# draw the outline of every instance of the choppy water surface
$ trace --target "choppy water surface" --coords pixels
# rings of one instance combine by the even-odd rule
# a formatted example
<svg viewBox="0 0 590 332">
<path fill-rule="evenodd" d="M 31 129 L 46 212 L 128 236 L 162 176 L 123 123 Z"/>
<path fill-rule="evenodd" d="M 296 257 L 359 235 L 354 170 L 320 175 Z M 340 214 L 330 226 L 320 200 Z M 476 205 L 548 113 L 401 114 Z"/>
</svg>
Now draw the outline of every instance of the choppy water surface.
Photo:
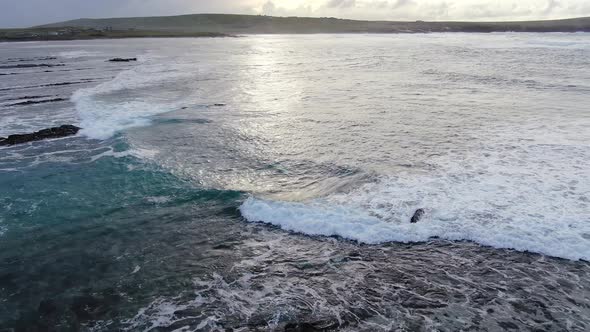
<svg viewBox="0 0 590 332">
<path fill-rule="evenodd" d="M 0 137 L 63 124 L 77 124 L 84 129 L 75 137 L 0 148 L 0 328 L 26 330 L 278 331 L 282 330 L 409 331 L 587 331 L 590 327 L 590 90 L 590 34 L 433 34 L 429 35 L 353 35 L 257 36 L 217 39 L 169 39 L 0 44 Z M 111 57 L 139 57 L 136 63 L 108 63 Z M 427 212 L 420 222 L 412 225 L 409 219 L 419 207 Z"/>
</svg>

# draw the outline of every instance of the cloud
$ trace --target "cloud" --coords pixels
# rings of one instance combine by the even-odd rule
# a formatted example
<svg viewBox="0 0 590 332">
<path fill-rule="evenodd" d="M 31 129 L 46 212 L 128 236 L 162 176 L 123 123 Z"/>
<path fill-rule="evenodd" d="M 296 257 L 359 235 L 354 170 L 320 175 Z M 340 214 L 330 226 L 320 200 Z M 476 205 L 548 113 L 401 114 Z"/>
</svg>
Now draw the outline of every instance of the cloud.
<svg viewBox="0 0 590 332">
<path fill-rule="evenodd" d="M 561 6 L 561 4 L 556 0 L 548 0 L 547 5 L 547 6 L 544 12 L 545 14 L 549 14 L 555 10 L 557 8 Z"/>
<path fill-rule="evenodd" d="M 415 2 L 412 0 L 397 0 L 392 4 L 392 8 L 395 9 L 402 7 L 411 5 L 415 5 Z"/>
<path fill-rule="evenodd" d="M 275 13 L 276 9 L 276 5 L 271 1 L 268 1 L 263 5 L 262 10 L 263 14 L 266 15 L 272 15 Z"/>
<path fill-rule="evenodd" d="M 255 14 L 259 14 L 271 16 L 314 16 L 314 12 L 311 6 L 303 4 L 301 4 L 297 7 L 292 8 L 288 8 L 278 5 L 274 1 L 268 0 L 259 8 L 261 9 L 257 11 L 253 9 Z"/>
<path fill-rule="evenodd" d="M 356 3 L 356 1 L 354 0 L 331 0 L 325 5 L 327 9 L 328 8 L 348 8 L 355 7 Z"/>
</svg>

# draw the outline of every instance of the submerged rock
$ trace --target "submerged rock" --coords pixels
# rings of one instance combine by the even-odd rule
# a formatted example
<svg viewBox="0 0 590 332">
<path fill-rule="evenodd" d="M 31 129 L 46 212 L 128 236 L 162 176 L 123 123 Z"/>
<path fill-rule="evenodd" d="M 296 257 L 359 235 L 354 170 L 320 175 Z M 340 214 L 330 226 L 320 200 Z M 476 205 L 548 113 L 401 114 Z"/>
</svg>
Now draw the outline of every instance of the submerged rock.
<svg viewBox="0 0 590 332">
<path fill-rule="evenodd" d="M 43 56 L 41 57 L 21 58 L 10 58 L 5 62 L 22 62 L 39 61 L 56 60 L 59 58 L 52 56 Z"/>
<path fill-rule="evenodd" d="M 25 106 L 30 105 L 47 103 L 58 102 L 67 101 L 67 99 L 61 98 L 52 98 L 54 99 L 38 100 L 28 100 L 7 105 L 8 106 Z"/>
<path fill-rule="evenodd" d="M 58 67 L 65 66 L 65 64 L 48 64 L 43 63 L 39 64 L 26 64 L 6 65 L 0 65 L 0 69 L 16 69 L 29 68 L 48 67 Z"/>
<path fill-rule="evenodd" d="M 419 209 L 417 209 L 411 219 L 411 223 L 416 223 L 422 218 L 425 213 L 425 210 L 421 208 Z"/>
<path fill-rule="evenodd" d="M 42 301 L 41 301 L 38 307 L 38 313 L 42 316 L 48 316 L 54 314 L 58 309 L 57 305 L 55 301 L 51 299 L 46 299 Z"/>
<path fill-rule="evenodd" d="M 111 62 L 130 62 L 137 61 L 137 58 L 113 58 L 107 61 Z"/>
<path fill-rule="evenodd" d="M 69 136 L 76 135 L 81 128 L 71 125 L 61 125 L 63 126 L 44 129 L 33 133 L 25 134 L 21 134 L 11 135 L 5 138 L 0 136 L 0 146 L 12 145 L 21 144 L 29 142 L 43 140 L 48 139 L 65 137 Z"/>
<path fill-rule="evenodd" d="M 5 99 L 3 100 L 6 101 L 16 101 L 20 100 L 33 99 L 46 98 L 55 97 L 55 95 L 26 95 L 24 96 L 16 97 Z"/>
<path fill-rule="evenodd" d="M 74 298 L 72 303 L 70 309 L 75 315 L 79 321 L 88 321 L 96 318 L 102 313 L 106 312 L 107 310 L 105 303 L 99 298 L 89 295 L 82 295 Z"/>
</svg>

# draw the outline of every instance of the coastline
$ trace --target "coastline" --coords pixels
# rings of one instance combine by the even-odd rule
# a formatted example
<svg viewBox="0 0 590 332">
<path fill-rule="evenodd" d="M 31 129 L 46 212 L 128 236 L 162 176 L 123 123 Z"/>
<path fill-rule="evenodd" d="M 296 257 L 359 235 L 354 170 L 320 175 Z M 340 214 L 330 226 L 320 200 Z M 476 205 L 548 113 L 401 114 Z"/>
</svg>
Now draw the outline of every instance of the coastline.
<svg viewBox="0 0 590 332">
<path fill-rule="evenodd" d="M 395 32 L 307 32 L 279 33 L 250 33 L 241 35 L 220 33 L 181 33 L 159 34 L 118 35 L 100 36 L 77 36 L 73 37 L 69 36 L 61 37 L 34 37 L 12 38 L 0 38 L 0 43 L 23 42 L 43 41 L 47 42 L 58 41 L 98 40 L 134 39 L 155 38 L 238 38 L 247 35 L 279 35 L 283 34 L 304 35 L 329 34 L 343 34 L 360 35 L 364 34 L 377 35 L 413 34 L 460 33 L 472 34 L 483 33 L 538 33 L 542 34 L 559 33 L 567 34 L 586 33 L 590 33 L 590 31 L 541 31 L 537 32 L 523 31 L 493 31 L 489 32 L 467 31 L 399 31 Z"/>
<path fill-rule="evenodd" d="M 144 38 L 207 38 L 230 37 L 237 37 L 234 35 L 224 33 L 208 32 L 176 32 L 154 31 L 142 31 L 138 30 L 130 31 L 97 31 L 93 29 L 85 30 L 76 30 L 73 32 L 68 32 L 61 34 L 51 34 L 45 29 L 41 30 L 37 29 L 0 30 L 0 42 L 20 42 L 43 41 L 63 41 L 86 40 L 113 39 Z"/>
<path fill-rule="evenodd" d="M 241 35 L 282 34 L 413 34 L 436 33 L 499 33 L 503 32 L 518 33 L 567 33 L 590 32 L 590 18 L 586 17 L 556 20 L 532 21 L 494 22 L 426 21 L 366 21 L 342 19 L 327 17 L 316 18 L 310 17 L 278 17 L 258 15 L 207 14 L 196 14 L 176 16 L 82 19 L 54 23 L 33 27 L 9 29 L 0 29 L 0 42 L 21 41 L 84 40 L 95 39 L 148 38 L 168 38 L 233 37 Z"/>
</svg>

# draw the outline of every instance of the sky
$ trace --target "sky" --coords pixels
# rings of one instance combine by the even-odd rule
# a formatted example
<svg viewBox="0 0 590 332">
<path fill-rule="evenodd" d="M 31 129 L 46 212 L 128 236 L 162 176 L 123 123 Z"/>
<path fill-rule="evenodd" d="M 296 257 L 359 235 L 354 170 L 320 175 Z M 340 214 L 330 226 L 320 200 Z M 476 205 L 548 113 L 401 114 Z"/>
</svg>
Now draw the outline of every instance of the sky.
<svg viewBox="0 0 590 332">
<path fill-rule="evenodd" d="M 150 16 L 203 13 L 259 14 L 281 16 L 333 17 L 355 19 L 380 20 L 467 20 L 476 21 L 548 19 L 590 16 L 590 0 L 0 0 L 0 27 L 24 27 L 79 18 Z"/>
</svg>

